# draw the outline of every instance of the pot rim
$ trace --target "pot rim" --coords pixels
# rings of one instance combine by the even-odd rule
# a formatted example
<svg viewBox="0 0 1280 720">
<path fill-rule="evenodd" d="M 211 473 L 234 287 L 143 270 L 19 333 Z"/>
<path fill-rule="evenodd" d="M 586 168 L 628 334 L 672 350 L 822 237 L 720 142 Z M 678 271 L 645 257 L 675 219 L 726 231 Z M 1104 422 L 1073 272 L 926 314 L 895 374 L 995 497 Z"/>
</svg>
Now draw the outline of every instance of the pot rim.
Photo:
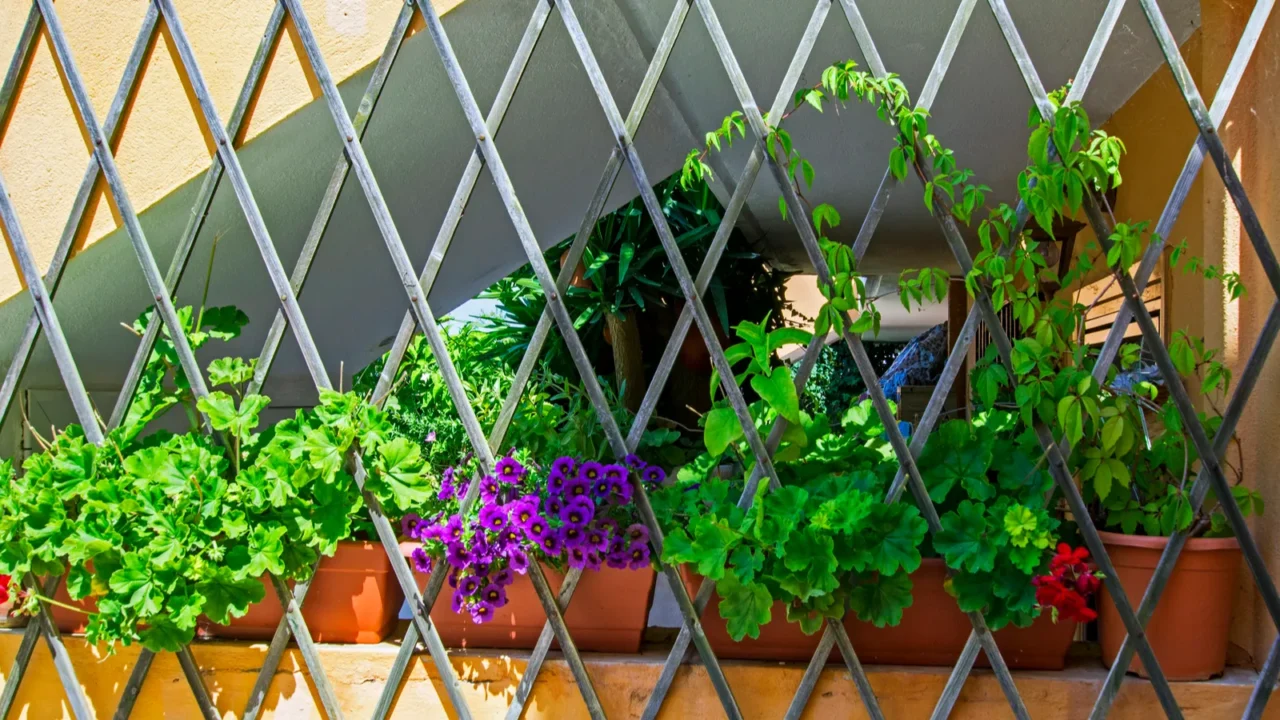
<svg viewBox="0 0 1280 720">
<path fill-rule="evenodd" d="M 1128 535 L 1128 534 L 1098 531 L 1100 538 L 1105 545 L 1111 545 L 1162 550 L 1168 545 L 1169 537 L 1162 536 Z M 1186 542 L 1185 550 L 1193 552 L 1200 551 L 1225 551 L 1234 550 L 1239 551 L 1241 545 L 1235 536 L 1225 538 L 1193 538 Z"/>
</svg>

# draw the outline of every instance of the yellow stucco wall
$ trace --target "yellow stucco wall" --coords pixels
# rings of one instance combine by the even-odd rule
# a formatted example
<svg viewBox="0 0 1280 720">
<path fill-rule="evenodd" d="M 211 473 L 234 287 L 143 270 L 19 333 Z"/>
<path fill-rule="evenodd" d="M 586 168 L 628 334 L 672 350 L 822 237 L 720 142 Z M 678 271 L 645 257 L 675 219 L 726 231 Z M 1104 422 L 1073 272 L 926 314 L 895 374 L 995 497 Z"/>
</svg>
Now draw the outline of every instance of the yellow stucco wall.
<svg viewBox="0 0 1280 720">
<path fill-rule="evenodd" d="M 1171 245 L 1186 240 L 1192 253 L 1241 273 L 1249 293 L 1238 303 L 1231 302 L 1221 284 L 1176 272 L 1165 272 L 1165 332 L 1185 330 L 1221 350 L 1238 376 L 1274 298 L 1220 177 L 1207 158 L 1169 238 Z M 1104 126 L 1107 131 L 1122 138 L 1129 150 L 1122 163 L 1124 182 L 1117 197 L 1116 220 L 1157 220 L 1197 134 L 1187 107 L 1167 67 L 1157 72 Z M 1271 19 L 1219 132 L 1273 246 L 1280 229 L 1280 204 L 1275 200 L 1274 169 L 1280 160 L 1280 106 L 1273 89 L 1280 72 L 1280 24 Z M 1280 576 L 1280 486 L 1273 482 L 1269 469 L 1280 464 L 1280 453 L 1273 439 L 1280 430 L 1280 411 L 1270 399 L 1280 396 L 1280 362 L 1273 357 L 1265 369 L 1239 427 L 1240 447 L 1232 450 L 1229 459 L 1234 466 L 1243 461 L 1244 482 L 1259 489 L 1268 503 L 1267 514 L 1252 521 L 1254 534 L 1274 576 Z M 1201 26 L 1181 49 L 1205 101 L 1210 105 L 1255 3 L 1245 3 L 1202 2 Z M 1242 568 L 1231 640 L 1258 664 L 1264 658 L 1276 633 L 1247 571 Z M 1087 229 L 1079 237 L 1078 248 L 1093 234 Z M 1215 398 L 1220 409 L 1225 399 Z M 1203 409 L 1211 409 L 1197 396 Z"/>
<path fill-rule="evenodd" d="M 57 67 L 47 33 L 42 33 L 35 55 L 21 84 L 10 123 L 0 127 L 0 168 L 38 262 L 46 267 L 56 246 L 90 157 L 70 96 Z M 132 204 L 140 212 L 209 167 L 212 150 L 193 99 L 184 86 L 172 41 L 166 30 L 151 49 L 115 154 Z M 266 0 L 178 0 L 174 2 L 223 122 L 228 120 L 274 5 Z M 146 2 L 92 2 L 88 0 L 62 0 L 55 5 L 100 123 L 104 121 L 146 10 Z M 403 3 L 394 0 L 302 0 L 332 75 L 339 82 L 377 60 Z M 288 22 L 240 141 L 247 142 L 318 96 L 318 86 L 309 80 L 294 28 Z M 6 68 L 31 6 L 30 0 L 0 0 L 0 49 Z M 118 219 L 100 190 L 82 227 L 80 244 L 94 243 L 118 227 Z M 0 262 L 0 302 L 22 288 L 15 263 Z M 460 4 L 462 0 L 432 0 L 441 14 Z"/>
<path fill-rule="evenodd" d="M 1274 90 L 1280 77 L 1280 24 L 1273 15 L 1261 37 L 1258 50 L 1219 132 L 1274 251 L 1280 238 L 1280 202 L 1276 198 L 1275 169 L 1280 160 L 1280 102 Z M 1228 269 L 1238 270 L 1250 292 L 1236 304 L 1227 303 L 1220 288 L 1213 287 L 1205 295 L 1206 327 L 1218 335 L 1234 370 L 1239 375 L 1276 295 L 1270 287 L 1217 173 L 1206 167 L 1203 199 L 1205 236 L 1214 240 L 1211 247 Z M 1280 354 L 1273 352 L 1261 375 L 1239 427 L 1240 447 L 1229 455 L 1230 462 L 1243 464 L 1246 481 L 1261 490 L 1269 505 L 1265 515 L 1253 522 L 1255 536 L 1273 577 L 1280 576 L 1280 483 L 1275 482 L 1274 469 L 1280 465 L 1280 449 L 1275 440 L 1280 429 L 1280 409 L 1274 399 L 1280 396 Z M 1204 73 L 1210 88 L 1217 86 L 1254 3 L 1204 3 L 1205 29 Z M 1251 651 L 1256 662 L 1261 663 L 1277 634 L 1251 579 L 1243 570 L 1232 638 Z"/>
<path fill-rule="evenodd" d="M 392 643 L 377 645 L 321 646 L 322 660 L 347 717 L 370 717 L 398 648 Z M 608 718 L 640 718 L 666 654 L 652 651 L 639 656 L 586 656 L 588 669 Z M 1091 707 L 1105 672 L 1094 662 L 1060 672 L 1019 672 L 1014 678 L 1033 718 L 1055 720 L 1081 717 Z M 224 718 L 239 717 L 265 654 L 265 644 L 199 643 L 192 647 L 205 683 Z M 474 718 L 503 718 L 526 665 L 524 655 L 509 656 L 472 652 L 451 657 Z M 804 671 L 803 665 L 725 662 L 725 673 L 747 719 L 783 717 Z M 929 716 L 949 675 L 949 668 L 868 667 L 868 675 L 886 718 L 921 718 Z M 110 717 L 138 654 L 135 648 L 105 658 L 77 638 L 67 640 L 69 653 L 99 718 Z M 1249 698 L 1253 674 L 1234 670 L 1226 679 L 1205 683 L 1174 683 L 1174 692 L 1188 720 L 1210 720 L 1240 716 Z M 174 655 L 164 652 L 157 657 L 131 716 L 138 719 L 199 717 Z M 71 718 L 46 647 L 41 643 L 17 696 L 14 716 L 26 720 Z M 264 717 L 294 720 L 323 717 L 296 650 L 287 652 L 264 703 Z M 546 663 L 523 717 L 531 719 L 575 720 L 588 717 L 567 665 L 555 657 Z M 723 717 L 716 695 L 701 666 L 687 665 L 677 674 L 662 719 Z M 426 656 L 417 657 L 400 693 L 393 718 L 450 718 L 441 703 L 437 672 Z M 839 665 L 830 665 L 818 679 L 805 718 L 866 718 L 850 675 Z M 985 720 L 1010 714 L 1002 692 L 990 671 L 976 671 L 966 684 L 951 718 L 958 720 Z M 1130 678 L 1125 682 L 1110 717 L 1123 720 L 1149 718 L 1158 705 L 1148 682 Z M 21 639 L 18 631 L 0 631 L 0 672 L 7 672 Z M 1280 718 L 1280 707 L 1272 704 L 1265 718 Z"/>
</svg>

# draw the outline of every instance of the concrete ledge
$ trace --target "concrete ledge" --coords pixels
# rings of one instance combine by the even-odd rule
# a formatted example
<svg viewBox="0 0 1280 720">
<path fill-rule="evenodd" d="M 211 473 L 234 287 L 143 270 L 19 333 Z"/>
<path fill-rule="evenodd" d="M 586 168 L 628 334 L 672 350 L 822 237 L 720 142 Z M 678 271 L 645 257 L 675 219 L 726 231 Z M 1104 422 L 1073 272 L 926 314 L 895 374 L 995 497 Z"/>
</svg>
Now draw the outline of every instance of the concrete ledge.
<svg viewBox="0 0 1280 720">
<path fill-rule="evenodd" d="M 322 659 L 349 718 L 370 716 L 398 649 L 396 641 L 375 645 L 321 645 Z M 1098 662 L 1081 658 L 1063 672 L 1020 672 L 1015 679 L 1031 714 L 1037 720 L 1086 717 L 1105 674 Z M 609 718 L 638 718 L 667 653 L 659 646 L 634 656 L 588 655 L 589 669 Z M 266 652 L 265 643 L 199 642 L 192 649 L 223 718 L 238 718 Z M 527 653 L 506 655 L 460 651 L 452 656 L 476 718 L 502 718 L 526 665 Z M 805 668 L 796 665 L 726 661 L 724 669 L 748 718 L 780 718 L 784 713 Z M 870 667 L 869 676 L 887 718 L 927 718 L 947 678 L 949 668 Z M 99 718 L 110 717 L 137 656 L 136 647 L 108 656 L 77 638 L 67 638 L 67 646 Z M 1239 717 L 1247 703 L 1257 673 L 1234 668 L 1218 681 L 1174 684 L 1180 705 L 1188 719 Z M 174 655 L 158 655 L 136 705 L 134 718 L 199 716 Z M 71 717 L 46 646 L 41 642 L 19 692 L 14 716 L 30 720 Z M 277 672 L 263 716 L 289 719 L 323 717 L 298 653 L 290 649 Z M 529 718 L 586 718 L 586 713 L 566 664 L 556 654 L 545 666 L 525 715 Z M 715 694 L 701 667 L 685 666 L 675 680 L 663 718 L 722 717 Z M 808 718 L 865 718 L 852 681 L 842 665 L 828 665 L 808 707 Z M 400 693 L 395 718 L 445 717 L 436 672 L 425 655 L 419 655 Z M 1010 714 L 992 673 L 976 670 L 965 687 L 952 718 L 999 718 Z M 1118 720 L 1155 717 L 1161 713 L 1148 682 L 1129 678 L 1110 717 Z M 7 675 L 21 638 L 20 629 L 0 631 L 0 671 Z M 1271 705 L 1265 718 L 1280 718 L 1280 706 Z"/>
</svg>

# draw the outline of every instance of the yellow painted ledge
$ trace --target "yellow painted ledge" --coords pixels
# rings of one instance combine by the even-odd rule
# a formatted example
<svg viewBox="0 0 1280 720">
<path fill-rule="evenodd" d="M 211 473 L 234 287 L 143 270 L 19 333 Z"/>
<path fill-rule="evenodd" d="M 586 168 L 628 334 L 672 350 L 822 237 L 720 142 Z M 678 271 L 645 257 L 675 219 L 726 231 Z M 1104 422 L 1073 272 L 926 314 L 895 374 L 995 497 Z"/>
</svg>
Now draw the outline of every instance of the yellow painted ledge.
<svg viewBox="0 0 1280 720">
<path fill-rule="evenodd" d="M 322 660 L 348 718 L 370 717 L 398 648 L 390 642 L 377 645 L 321 645 Z M 1063 672 L 1020 672 L 1015 679 L 1032 717 L 1042 720 L 1086 717 L 1105 674 L 1097 663 L 1084 661 Z M 634 656 L 588 655 L 588 667 L 609 718 L 639 718 L 666 654 L 659 649 Z M 192 647 L 206 684 L 224 718 L 238 718 L 265 655 L 266 644 L 201 642 Z M 503 718 L 528 656 L 458 652 L 452 659 L 475 718 Z M 804 669 L 798 665 L 726 662 L 725 671 L 747 718 L 782 718 Z M 871 667 L 868 675 L 888 718 L 927 718 L 947 678 L 947 668 Z M 99 719 L 110 717 L 138 654 L 134 647 L 106 657 L 77 638 L 67 638 L 67 646 Z M 1239 717 L 1247 703 L 1255 673 L 1232 669 L 1224 679 L 1205 683 L 1175 683 L 1175 692 L 1188 720 Z M 174 655 L 158 655 L 136 705 L 133 719 L 198 717 Z M 30 720 L 71 717 L 45 644 L 41 643 L 19 691 L 14 717 Z M 291 648 L 277 672 L 267 699 L 265 717 L 293 719 L 323 717 L 298 653 Z M 556 656 L 545 665 L 525 717 L 565 719 L 587 717 L 566 664 Z M 712 688 L 700 666 L 685 666 L 677 677 L 665 708 L 664 718 L 712 718 L 723 716 Z M 849 674 L 839 665 L 829 665 L 818 682 L 806 718 L 865 718 Z M 403 687 L 393 718 L 449 717 L 438 698 L 439 680 L 427 656 L 418 656 Z M 976 671 L 965 687 L 952 718 L 1000 718 L 1011 716 L 994 677 L 987 671 Z M 1120 720 L 1155 717 L 1160 711 L 1148 682 L 1129 678 L 1110 717 Z M 0 665 L 7 674 L 21 639 L 21 631 L 0 630 Z M 1280 718 L 1280 710 L 1273 704 L 1265 717 Z"/>
</svg>

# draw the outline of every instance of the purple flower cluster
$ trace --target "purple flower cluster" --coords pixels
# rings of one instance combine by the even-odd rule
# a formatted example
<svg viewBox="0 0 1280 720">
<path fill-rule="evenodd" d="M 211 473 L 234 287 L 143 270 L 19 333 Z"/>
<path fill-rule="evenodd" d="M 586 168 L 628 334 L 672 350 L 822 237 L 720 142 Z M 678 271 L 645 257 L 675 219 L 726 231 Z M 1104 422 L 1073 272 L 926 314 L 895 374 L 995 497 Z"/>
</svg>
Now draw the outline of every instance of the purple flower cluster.
<svg viewBox="0 0 1280 720">
<path fill-rule="evenodd" d="M 447 563 L 454 612 L 468 612 L 476 623 L 488 622 L 507 601 L 506 589 L 514 580 L 514 573 L 527 573 L 530 563 L 543 559 L 577 569 L 597 570 L 603 567 L 640 569 L 650 564 L 649 530 L 635 519 L 629 468 L 650 485 L 663 482 L 666 472 L 629 454 L 623 464 L 604 464 L 566 456 L 556 459 L 542 480 L 512 456 L 499 459 L 492 474 L 479 479 L 479 500 L 464 519 L 459 509 L 467 488 L 451 467 L 443 475 L 438 498 L 447 506 L 427 520 L 412 514 L 401 520 L 404 534 L 424 543 L 413 551 L 412 560 L 417 571 L 430 574 L 435 565 L 433 557 L 443 557 Z"/>
</svg>

